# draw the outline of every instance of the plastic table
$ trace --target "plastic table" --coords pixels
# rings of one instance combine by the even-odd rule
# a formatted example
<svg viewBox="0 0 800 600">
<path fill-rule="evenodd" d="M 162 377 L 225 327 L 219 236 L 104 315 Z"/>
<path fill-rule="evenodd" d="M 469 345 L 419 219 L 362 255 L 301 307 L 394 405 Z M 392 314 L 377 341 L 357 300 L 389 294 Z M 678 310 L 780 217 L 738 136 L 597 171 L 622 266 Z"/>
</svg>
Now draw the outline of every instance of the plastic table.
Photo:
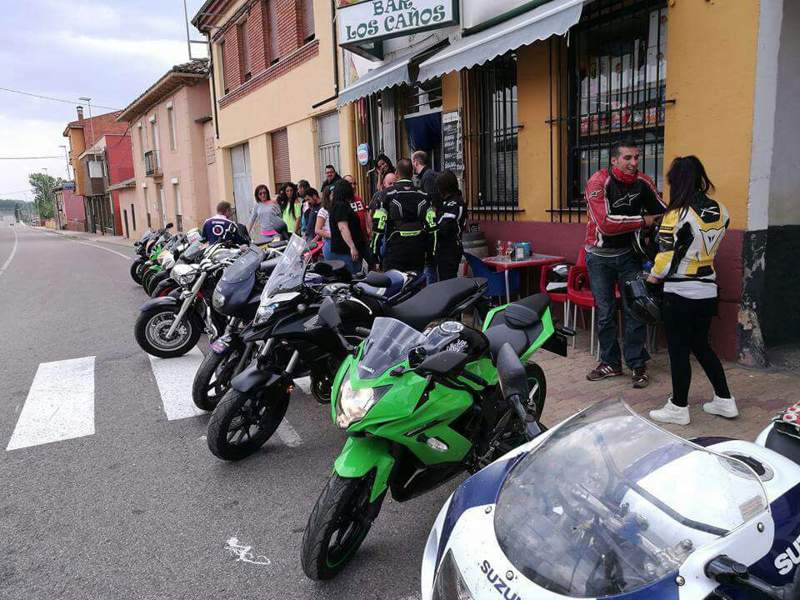
<svg viewBox="0 0 800 600">
<path fill-rule="evenodd" d="M 508 303 L 511 303 L 510 294 L 509 279 L 508 272 L 514 269 L 542 267 L 561 263 L 566 261 L 566 257 L 560 256 L 533 253 L 529 258 L 521 260 L 512 260 L 504 256 L 492 256 L 481 259 L 483 263 L 494 268 L 504 273 L 507 298 Z"/>
</svg>

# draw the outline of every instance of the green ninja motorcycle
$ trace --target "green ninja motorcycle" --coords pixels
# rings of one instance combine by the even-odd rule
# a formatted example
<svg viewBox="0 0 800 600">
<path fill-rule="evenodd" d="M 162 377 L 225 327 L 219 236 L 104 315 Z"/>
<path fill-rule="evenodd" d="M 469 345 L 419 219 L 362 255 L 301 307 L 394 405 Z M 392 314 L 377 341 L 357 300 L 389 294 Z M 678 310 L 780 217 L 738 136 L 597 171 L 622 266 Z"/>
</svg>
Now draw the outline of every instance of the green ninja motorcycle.
<svg viewBox="0 0 800 600">
<path fill-rule="evenodd" d="M 396 501 L 404 501 L 431 490 L 464 471 L 472 473 L 543 431 L 539 421 L 546 395 L 546 378 L 540 366 L 527 361 L 539 347 L 566 356 L 567 337 L 574 332 L 554 326 L 547 294 L 538 294 L 489 312 L 482 332 L 450 320 L 431 325 L 423 334 L 392 318 L 376 318 L 369 337 L 340 367 L 332 387 L 332 418 L 349 436 L 335 464 L 334 469 L 311 514 L 304 533 L 301 561 L 306 576 L 317 580 L 333 578 L 348 563 L 365 538 L 388 490 Z M 513 353 L 525 366 L 528 394 L 511 402 L 501 393 L 496 362 L 502 350 Z M 321 308 L 319 316 L 335 328 L 338 315 L 333 304 Z"/>
</svg>

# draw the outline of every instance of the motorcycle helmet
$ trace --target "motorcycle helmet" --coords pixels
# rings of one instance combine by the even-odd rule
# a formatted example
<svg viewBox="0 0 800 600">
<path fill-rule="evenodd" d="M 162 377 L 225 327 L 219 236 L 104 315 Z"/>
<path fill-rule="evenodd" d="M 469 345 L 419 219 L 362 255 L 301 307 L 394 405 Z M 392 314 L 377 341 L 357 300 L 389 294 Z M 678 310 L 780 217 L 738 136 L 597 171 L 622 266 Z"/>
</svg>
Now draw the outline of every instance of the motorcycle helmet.
<svg viewBox="0 0 800 600">
<path fill-rule="evenodd" d="M 653 325 L 661 321 L 661 296 L 659 292 L 647 283 L 642 276 L 633 280 L 626 282 L 624 288 L 624 295 L 626 304 L 630 307 L 632 312 L 637 319 L 647 324 Z"/>
<path fill-rule="evenodd" d="M 658 252 L 658 235 L 659 227 L 656 223 L 648 227 L 641 228 L 634 233 L 633 240 L 633 247 L 635 252 L 640 256 L 643 261 L 648 261 L 653 262 Z"/>
</svg>

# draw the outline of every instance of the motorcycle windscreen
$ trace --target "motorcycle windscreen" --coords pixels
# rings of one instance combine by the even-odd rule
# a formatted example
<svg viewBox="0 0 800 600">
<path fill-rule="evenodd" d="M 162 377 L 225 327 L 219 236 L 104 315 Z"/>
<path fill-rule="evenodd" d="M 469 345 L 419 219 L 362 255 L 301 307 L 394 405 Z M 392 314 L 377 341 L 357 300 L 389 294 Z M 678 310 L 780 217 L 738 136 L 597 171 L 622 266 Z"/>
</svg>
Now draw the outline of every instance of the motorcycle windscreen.
<svg viewBox="0 0 800 600">
<path fill-rule="evenodd" d="M 730 533 L 769 510 L 766 493 L 756 474 L 741 461 L 714 453 L 672 435 L 633 413 L 622 401 L 608 400 L 586 409 L 563 424 L 513 468 L 500 490 L 494 522 L 496 538 L 505 555 L 526 577 L 547 590 L 571 597 L 596 597 L 633 592 L 674 573 L 692 552 Z"/>
<path fill-rule="evenodd" d="M 257 270 L 264 259 L 265 253 L 258 249 L 251 248 L 242 255 L 232 264 L 225 269 L 221 282 L 234 284 L 241 283 L 250 279 Z"/>
<path fill-rule="evenodd" d="M 192 262 L 198 259 L 203 253 L 205 249 L 205 244 L 202 240 L 198 240 L 191 243 L 190 245 L 183 254 L 182 257 L 186 262 Z"/>
<path fill-rule="evenodd" d="M 309 255 L 304 256 L 306 248 L 306 242 L 297 235 L 293 235 L 286 247 L 280 260 L 271 275 L 262 293 L 261 300 L 262 307 L 269 304 L 269 298 L 278 293 L 294 290 L 302 284 L 307 263 L 310 259 Z"/>
<path fill-rule="evenodd" d="M 423 346 L 426 342 L 426 337 L 415 329 L 395 319 L 383 317 L 378 317 L 374 322 L 370 334 L 365 341 L 361 359 L 358 365 L 358 376 L 362 379 L 372 379 L 380 377 L 384 372 L 406 360 L 410 351 L 416 347 Z"/>
</svg>

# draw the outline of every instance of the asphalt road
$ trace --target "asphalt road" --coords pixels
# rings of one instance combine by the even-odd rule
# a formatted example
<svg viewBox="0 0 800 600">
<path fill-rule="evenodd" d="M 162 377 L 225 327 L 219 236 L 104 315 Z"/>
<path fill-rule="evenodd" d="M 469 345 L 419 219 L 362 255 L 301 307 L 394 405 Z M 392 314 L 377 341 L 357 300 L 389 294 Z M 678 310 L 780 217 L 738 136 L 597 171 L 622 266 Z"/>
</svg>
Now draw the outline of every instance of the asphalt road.
<svg viewBox="0 0 800 600">
<path fill-rule="evenodd" d="M 146 297 L 128 276 L 130 249 L 98 243 L 91 244 L 20 226 L 0 226 L 0 513 L 0 599 L 30 600 L 262 598 L 280 600 L 292 598 L 406 600 L 419 596 L 419 569 L 425 540 L 439 508 L 457 483 L 402 505 L 388 499 L 361 551 L 348 570 L 333 582 L 313 583 L 302 574 L 299 558 L 303 528 L 344 439 L 331 423 L 328 409 L 296 391 L 286 417 L 303 442 L 294 448 L 275 437 L 256 455 L 235 465 L 218 461 L 206 448 L 207 415 L 169 420 L 149 357 L 136 345 L 132 331 L 137 309 Z M 6 450 L 35 396 L 72 393 L 42 381 L 50 362 L 59 366 L 94 357 L 93 434 Z M 51 423 L 72 416 L 52 414 Z M 243 555 L 236 547 L 252 547 Z"/>
</svg>

